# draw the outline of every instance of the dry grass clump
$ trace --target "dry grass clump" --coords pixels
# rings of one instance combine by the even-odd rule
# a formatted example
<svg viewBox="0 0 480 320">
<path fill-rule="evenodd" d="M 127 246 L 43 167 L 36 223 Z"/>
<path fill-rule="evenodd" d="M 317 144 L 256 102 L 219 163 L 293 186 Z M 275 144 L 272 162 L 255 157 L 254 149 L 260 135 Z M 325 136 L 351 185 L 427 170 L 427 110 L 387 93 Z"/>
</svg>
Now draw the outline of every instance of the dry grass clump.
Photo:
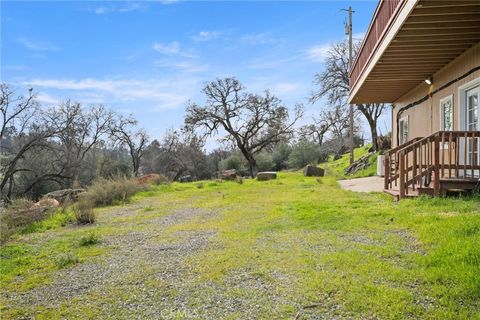
<svg viewBox="0 0 480 320">
<path fill-rule="evenodd" d="M 88 188 L 87 192 L 82 195 L 82 200 L 90 202 L 93 207 L 105 206 L 128 201 L 135 193 L 148 189 L 148 186 L 144 185 L 140 185 L 133 179 L 129 179 L 125 177 L 117 177 L 113 179 L 100 179 Z"/>
</svg>

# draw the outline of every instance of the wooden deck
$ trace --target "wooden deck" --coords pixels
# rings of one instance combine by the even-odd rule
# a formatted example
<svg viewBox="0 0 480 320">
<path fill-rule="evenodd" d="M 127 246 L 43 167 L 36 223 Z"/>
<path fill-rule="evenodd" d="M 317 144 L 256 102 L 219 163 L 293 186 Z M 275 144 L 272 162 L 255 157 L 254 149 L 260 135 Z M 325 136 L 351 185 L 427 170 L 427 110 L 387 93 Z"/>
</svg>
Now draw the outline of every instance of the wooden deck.
<svg viewBox="0 0 480 320">
<path fill-rule="evenodd" d="M 439 131 L 427 137 L 414 139 L 404 144 L 392 149 L 386 154 L 385 163 L 384 191 L 399 199 L 421 195 L 444 196 L 448 191 L 457 190 L 471 190 L 480 186 L 480 131 Z"/>
</svg>

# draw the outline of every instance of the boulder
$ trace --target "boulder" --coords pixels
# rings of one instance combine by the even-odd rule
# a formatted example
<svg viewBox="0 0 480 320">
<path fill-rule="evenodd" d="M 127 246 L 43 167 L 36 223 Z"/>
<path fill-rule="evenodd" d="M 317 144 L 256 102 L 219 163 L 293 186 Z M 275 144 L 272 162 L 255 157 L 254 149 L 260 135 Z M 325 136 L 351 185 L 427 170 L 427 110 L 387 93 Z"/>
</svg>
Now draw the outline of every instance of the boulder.
<svg viewBox="0 0 480 320">
<path fill-rule="evenodd" d="M 232 170 L 225 170 L 220 173 L 220 178 L 224 180 L 235 180 L 237 177 L 236 170 L 234 169 L 230 169 Z"/>
<path fill-rule="evenodd" d="M 33 204 L 32 208 L 41 207 L 52 208 L 56 208 L 61 204 L 56 199 L 52 198 L 44 198 Z"/>
<path fill-rule="evenodd" d="M 344 174 L 347 175 L 352 175 L 359 171 L 363 170 L 369 167 L 370 165 L 370 159 L 374 154 L 373 152 L 365 155 L 361 157 L 348 167 L 344 170 Z"/>
<path fill-rule="evenodd" d="M 277 177 L 277 173 L 275 172 L 261 172 L 257 173 L 257 180 L 260 181 L 265 181 L 278 178 Z"/>
<path fill-rule="evenodd" d="M 324 176 L 324 169 L 318 167 L 313 165 L 308 165 L 303 169 L 304 176 L 313 176 L 320 177 Z"/>
<path fill-rule="evenodd" d="M 76 201 L 78 198 L 79 194 L 85 192 L 85 189 L 77 188 L 79 189 L 67 189 L 57 190 L 46 194 L 43 198 L 46 199 L 54 199 L 58 201 L 60 203 L 62 203 L 66 201 Z"/>
</svg>

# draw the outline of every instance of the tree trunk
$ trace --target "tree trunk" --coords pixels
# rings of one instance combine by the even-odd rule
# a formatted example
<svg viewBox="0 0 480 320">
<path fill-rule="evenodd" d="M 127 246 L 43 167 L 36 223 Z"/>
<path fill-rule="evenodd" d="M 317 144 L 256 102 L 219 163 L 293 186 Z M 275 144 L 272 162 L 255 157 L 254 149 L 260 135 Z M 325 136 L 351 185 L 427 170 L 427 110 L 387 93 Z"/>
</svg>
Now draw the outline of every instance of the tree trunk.
<svg viewBox="0 0 480 320">
<path fill-rule="evenodd" d="M 250 170 L 250 174 L 252 178 L 256 178 L 255 177 L 258 172 L 258 166 L 257 168 L 256 160 L 252 157 L 249 159 L 248 159 Z"/>
<path fill-rule="evenodd" d="M 376 152 L 377 150 L 378 152 L 378 136 L 376 123 L 377 122 L 372 119 L 373 120 L 368 120 L 369 126 L 370 126 L 372 145 L 372 151 Z"/>
</svg>

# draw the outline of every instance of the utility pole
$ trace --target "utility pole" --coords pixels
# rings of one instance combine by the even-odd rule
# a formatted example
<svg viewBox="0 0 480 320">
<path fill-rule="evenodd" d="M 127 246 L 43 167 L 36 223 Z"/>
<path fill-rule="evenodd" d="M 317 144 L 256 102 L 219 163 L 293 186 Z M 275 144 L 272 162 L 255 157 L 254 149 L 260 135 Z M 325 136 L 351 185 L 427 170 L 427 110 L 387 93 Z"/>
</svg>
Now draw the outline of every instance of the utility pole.
<svg viewBox="0 0 480 320">
<path fill-rule="evenodd" d="M 353 28 L 352 27 L 352 15 L 354 12 L 351 6 L 347 9 L 342 9 L 340 10 L 348 12 L 348 22 L 345 23 L 345 34 L 349 36 L 349 75 L 352 70 L 353 66 L 353 53 L 352 32 Z M 353 164 L 354 160 L 354 119 L 353 104 L 349 104 L 349 120 L 350 142 L 350 164 Z"/>
</svg>

